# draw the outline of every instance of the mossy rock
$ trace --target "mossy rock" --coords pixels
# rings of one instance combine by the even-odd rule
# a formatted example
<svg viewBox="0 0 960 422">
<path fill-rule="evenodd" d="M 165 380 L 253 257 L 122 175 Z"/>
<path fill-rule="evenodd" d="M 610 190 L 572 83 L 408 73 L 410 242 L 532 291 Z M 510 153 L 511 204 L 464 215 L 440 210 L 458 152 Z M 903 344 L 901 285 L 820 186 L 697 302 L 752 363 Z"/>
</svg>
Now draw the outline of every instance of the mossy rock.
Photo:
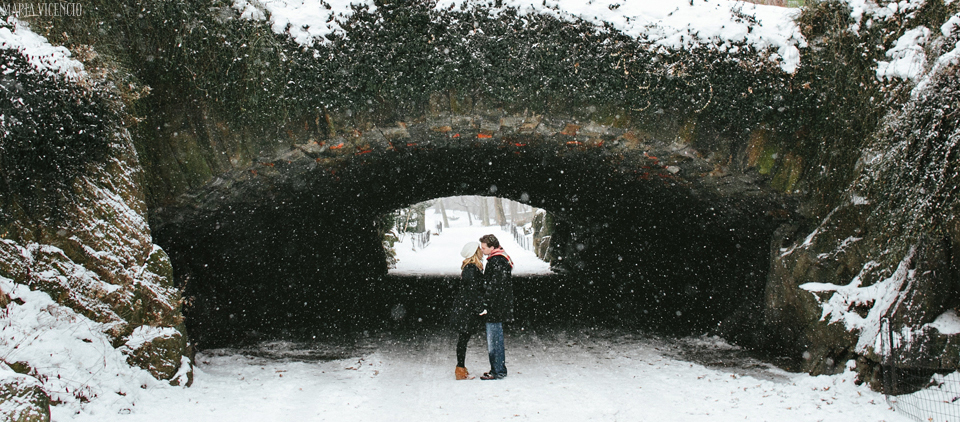
<svg viewBox="0 0 960 422">
<path fill-rule="evenodd" d="M 912 367 L 951 370 L 956 370 L 960 365 L 960 334 L 944 334 L 933 328 L 926 328 L 914 336 L 911 341 L 905 349 L 898 351 L 899 365 L 906 367 Z"/>
<path fill-rule="evenodd" d="M 803 157 L 790 153 L 783 157 L 783 158 L 777 171 L 771 183 L 773 188 L 784 192 L 791 192 L 795 189 L 803 174 Z"/>
<path fill-rule="evenodd" d="M 143 326 L 136 329 L 127 343 L 121 350 L 126 354 L 128 363 L 146 370 L 157 379 L 164 380 L 170 380 L 177 376 L 184 361 L 183 357 L 188 353 L 186 337 L 179 331 L 171 327 L 155 327 Z M 192 368 L 188 368 L 187 385 L 192 378 Z"/>
<path fill-rule="evenodd" d="M 17 361 L 9 364 L 10 368 L 15 372 L 21 374 L 27 375 L 31 373 L 32 369 L 28 362 L 21 361 Z"/>
<path fill-rule="evenodd" d="M 805 342 L 811 346 L 802 353 L 803 361 L 799 369 L 812 375 L 832 375 L 841 373 L 845 370 L 847 361 L 858 358 L 852 347 L 857 342 L 857 334 L 846 330 L 842 323 L 830 323 L 819 321 L 805 328 L 803 333 Z"/>
<path fill-rule="evenodd" d="M 50 397 L 43 389 L 39 381 L 31 377 L 7 372 L 7 376 L 0 379 L 0 419 L 16 422 L 50 422 Z"/>
<path fill-rule="evenodd" d="M 21 248 L 14 242 L 7 240 L 0 240 L 0 277 L 5 277 L 17 281 L 22 281 L 26 274 L 29 272 L 24 264 L 25 258 Z"/>
<path fill-rule="evenodd" d="M 145 270 L 158 276 L 161 286 L 169 288 L 173 288 L 173 268 L 169 258 L 165 251 L 159 247 L 155 247 L 150 254 L 145 265 Z"/>
</svg>

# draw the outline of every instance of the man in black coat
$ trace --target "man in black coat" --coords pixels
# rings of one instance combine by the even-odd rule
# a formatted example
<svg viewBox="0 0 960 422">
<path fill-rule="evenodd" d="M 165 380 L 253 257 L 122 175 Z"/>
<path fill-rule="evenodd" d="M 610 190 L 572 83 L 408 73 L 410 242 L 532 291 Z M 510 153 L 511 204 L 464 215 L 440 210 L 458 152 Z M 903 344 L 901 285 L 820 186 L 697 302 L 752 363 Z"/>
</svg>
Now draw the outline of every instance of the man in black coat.
<svg viewBox="0 0 960 422">
<path fill-rule="evenodd" d="M 480 238 L 480 249 L 487 258 L 487 262 L 484 271 L 484 304 L 485 310 L 480 314 L 486 316 L 486 328 L 488 351 L 491 369 L 480 378 L 483 380 L 493 380 L 505 378 L 507 374 L 505 363 L 505 349 L 502 322 L 513 322 L 514 297 L 511 278 L 513 262 L 501 247 L 497 238 L 491 233 Z"/>
</svg>

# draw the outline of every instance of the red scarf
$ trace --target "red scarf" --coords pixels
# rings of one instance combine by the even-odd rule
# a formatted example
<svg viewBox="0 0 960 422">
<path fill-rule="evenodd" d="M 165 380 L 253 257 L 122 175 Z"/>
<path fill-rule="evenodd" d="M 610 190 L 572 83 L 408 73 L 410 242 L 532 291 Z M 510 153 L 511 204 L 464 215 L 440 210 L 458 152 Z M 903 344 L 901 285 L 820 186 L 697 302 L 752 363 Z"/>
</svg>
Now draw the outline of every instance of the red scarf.
<svg viewBox="0 0 960 422">
<path fill-rule="evenodd" d="M 489 263 L 489 259 L 495 256 L 502 256 L 506 258 L 512 269 L 514 266 L 512 259 L 505 253 L 501 246 L 501 248 L 494 249 L 489 255 L 487 259 Z"/>
</svg>

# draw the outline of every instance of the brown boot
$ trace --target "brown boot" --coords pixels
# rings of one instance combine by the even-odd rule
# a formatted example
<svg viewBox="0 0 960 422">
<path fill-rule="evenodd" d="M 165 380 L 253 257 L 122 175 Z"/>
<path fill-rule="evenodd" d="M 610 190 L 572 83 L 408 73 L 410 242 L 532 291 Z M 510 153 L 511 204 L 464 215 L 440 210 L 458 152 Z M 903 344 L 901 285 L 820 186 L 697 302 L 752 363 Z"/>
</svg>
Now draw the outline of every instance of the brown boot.
<svg viewBox="0 0 960 422">
<path fill-rule="evenodd" d="M 456 380 L 468 380 L 473 379 L 476 377 L 470 375 L 465 367 L 456 367 L 455 374 Z"/>
</svg>

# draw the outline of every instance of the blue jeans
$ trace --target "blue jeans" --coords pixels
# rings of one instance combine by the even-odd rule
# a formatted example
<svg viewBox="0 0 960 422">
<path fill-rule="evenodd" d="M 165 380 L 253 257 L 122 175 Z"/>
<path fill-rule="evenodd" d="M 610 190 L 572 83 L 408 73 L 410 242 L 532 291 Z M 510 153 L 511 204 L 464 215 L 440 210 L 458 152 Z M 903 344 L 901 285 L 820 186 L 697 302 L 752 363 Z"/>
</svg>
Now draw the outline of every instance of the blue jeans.
<svg viewBox="0 0 960 422">
<path fill-rule="evenodd" d="M 506 377 L 507 373 L 507 369 L 505 365 L 505 354 L 504 337 L 502 323 L 486 323 L 487 345 L 489 358 L 491 366 L 490 374 L 498 378 Z"/>
</svg>

